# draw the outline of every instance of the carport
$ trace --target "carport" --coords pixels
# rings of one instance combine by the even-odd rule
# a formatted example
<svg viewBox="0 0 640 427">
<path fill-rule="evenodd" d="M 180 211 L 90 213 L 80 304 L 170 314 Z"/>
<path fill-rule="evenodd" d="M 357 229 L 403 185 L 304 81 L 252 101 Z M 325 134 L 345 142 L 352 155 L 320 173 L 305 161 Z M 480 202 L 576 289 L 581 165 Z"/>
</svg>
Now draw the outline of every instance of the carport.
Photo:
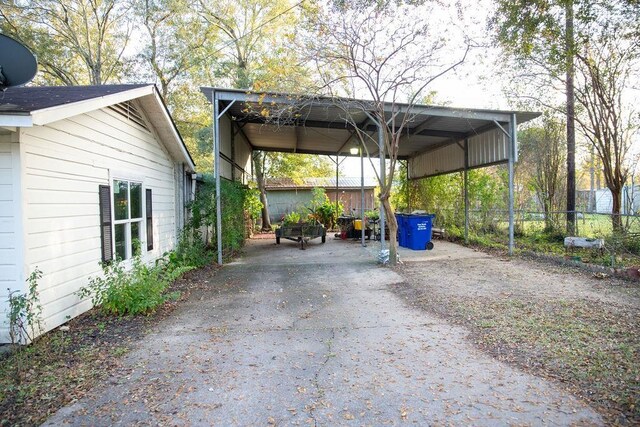
<svg viewBox="0 0 640 427">
<path fill-rule="evenodd" d="M 216 185 L 217 236 L 222 236 L 220 186 L 221 178 L 247 183 L 252 173 L 252 154 L 254 150 L 325 155 L 335 157 L 336 170 L 341 156 L 353 156 L 351 149 L 358 148 L 360 142 L 353 124 L 371 136 L 361 151 L 371 158 L 378 158 L 381 172 L 385 170 L 386 155 L 378 124 L 363 106 L 368 101 L 301 95 L 249 92 L 244 90 L 203 87 L 202 91 L 212 105 L 214 152 L 214 170 Z M 508 163 L 509 193 L 509 254 L 514 250 L 514 184 L 513 178 L 514 164 L 517 160 L 517 125 L 538 117 L 540 113 L 532 112 L 453 108 L 440 106 L 395 104 L 389 103 L 384 106 L 390 117 L 403 107 L 412 117 L 400 144 L 398 159 L 408 161 L 408 179 L 417 179 L 460 171 L 464 172 L 465 239 L 468 235 L 469 209 L 467 190 L 467 172 L 471 169 L 504 163 Z M 222 265 L 222 239 L 218 238 L 218 263 Z M 381 230 L 385 227 L 383 210 L 381 205 Z M 385 240 L 381 238 L 381 251 L 385 250 Z M 350 102 L 355 106 L 349 110 Z"/>
</svg>

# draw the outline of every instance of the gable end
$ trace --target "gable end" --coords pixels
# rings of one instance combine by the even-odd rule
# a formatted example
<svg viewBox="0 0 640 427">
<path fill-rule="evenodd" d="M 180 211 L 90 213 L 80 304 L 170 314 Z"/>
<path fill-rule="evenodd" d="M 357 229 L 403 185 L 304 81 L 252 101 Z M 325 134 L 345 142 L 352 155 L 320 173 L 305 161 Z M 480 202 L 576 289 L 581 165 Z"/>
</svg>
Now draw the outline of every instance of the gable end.
<svg viewBox="0 0 640 427">
<path fill-rule="evenodd" d="M 146 131 L 151 132 L 147 125 L 145 120 L 142 115 L 130 100 L 125 102 L 120 103 L 107 107 L 109 109 L 126 118 L 126 119 L 135 123 L 146 130 Z"/>
</svg>

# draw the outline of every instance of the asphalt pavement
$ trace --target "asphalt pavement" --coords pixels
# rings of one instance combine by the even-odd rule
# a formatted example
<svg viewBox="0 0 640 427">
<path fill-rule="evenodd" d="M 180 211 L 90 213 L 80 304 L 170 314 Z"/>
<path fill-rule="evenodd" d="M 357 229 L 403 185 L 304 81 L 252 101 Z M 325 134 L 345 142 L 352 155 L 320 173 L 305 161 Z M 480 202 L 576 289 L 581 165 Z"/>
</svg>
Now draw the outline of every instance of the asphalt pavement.
<svg viewBox="0 0 640 427">
<path fill-rule="evenodd" d="M 603 420 L 589 407 L 550 382 L 512 368 L 475 349 L 466 338 L 467 331 L 411 307 L 388 289 L 403 278 L 392 270 L 376 265 L 375 248 L 361 248 L 358 243 L 328 239 L 324 246 L 317 238 L 304 251 L 288 240 L 277 246 L 273 240 L 248 241 L 244 256 L 225 266 L 200 287 L 171 317 L 159 323 L 124 360 L 125 368 L 102 384 L 98 384 L 87 397 L 59 411 L 44 425 L 298 425 L 307 426 L 416 424 L 421 425 L 600 425 Z"/>
</svg>

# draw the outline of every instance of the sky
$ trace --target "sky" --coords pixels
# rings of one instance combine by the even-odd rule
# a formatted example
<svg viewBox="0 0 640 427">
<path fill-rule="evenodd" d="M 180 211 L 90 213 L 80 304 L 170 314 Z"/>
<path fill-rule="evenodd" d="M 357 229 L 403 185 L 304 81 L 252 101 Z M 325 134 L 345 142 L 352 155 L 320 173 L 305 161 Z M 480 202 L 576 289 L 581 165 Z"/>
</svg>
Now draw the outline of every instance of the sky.
<svg viewBox="0 0 640 427">
<path fill-rule="evenodd" d="M 500 52 L 498 48 L 491 46 L 486 27 L 488 18 L 493 8 L 493 2 L 488 0 L 479 0 L 464 5 L 463 14 L 458 14 L 454 2 L 443 2 L 441 6 L 433 11 L 429 18 L 438 34 L 447 34 L 447 44 L 442 56 L 447 60 L 461 58 L 464 51 L 464 36 L 470 38 L 476 46 L 470 50 L 464 63 L 452 71 L 439 78 L 426 88 L 425 93 L 435 90 L 435 104 L 461 108 L 498 109 L 511 109 L 508 100 L 503 92 L 500 80 L 496 75 Z M 344 176 L 360 176 L 360 161 L 356 158 L 346 158 L 341 166 L 341 171 Z M 374 166 L 365 158 L 364 176 L 375 177 L 374 167 L 378 167 L 378 158 L 372 159 Z"/>
<path fill-rule="evenodd" d="M 435 91 L 435 103 L 458 108 L 471 108 L 511 110 L 515 108 L 503 89 L 503 76 L 500 76 L 501 50 L 492 43 L 491 32 L 487 26 L 488 19 L 494 12 L 494 0 L 479 0 L 475 2 L 464 2 L 460 13 L 456 13 L 455 0 L 444 0 L 439 8 L 434 11 L 429 19 L 437 28 L 436 33 L 446 34 L 446 48 L 443 57 L 453 59 L 461 57 L 463 50 L 465 36 L 478 46 L 471 49 L 464 63 L 457 68 L 434 81 L 425 91 Z M 360 159 L 346 159 L 340 168 L 344 176 L 360 176 Z M 578 131 L 578 140 L 577 163 L 585 161 L 588 156 L 587 144 Z M 636 133 L 632 137 L 632 145 L 629 159 L 640 159 L 640 133 Z M 633 99 L 640 100 L 640 87 L 637 85 L 626 93 Z M 376 176 L 370 162 L 365 161 L 364 176 Z M 632 165 L 632 175 L 640 176 L 640 162 Z M 564 95 L 559 92 L 559 102 L 563 101 Z M 373 159 L 373 163 L 377 167 L 379 159 Z M 640 107 L 634 112 L 638 114 Z M 636 102 L 631 105 L 640 105 Z"/>
</svg>

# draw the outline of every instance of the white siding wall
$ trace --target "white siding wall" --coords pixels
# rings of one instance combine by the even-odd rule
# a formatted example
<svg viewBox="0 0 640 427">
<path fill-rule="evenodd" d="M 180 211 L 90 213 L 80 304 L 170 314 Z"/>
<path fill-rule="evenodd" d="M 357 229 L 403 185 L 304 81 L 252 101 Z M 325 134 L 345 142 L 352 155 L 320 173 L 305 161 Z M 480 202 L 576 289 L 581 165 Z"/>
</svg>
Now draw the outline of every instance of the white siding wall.
<svg viewBox="0 0 640 427">
<path fill-rule="evenodd" d="M 631 186 L 630 185 L 624 187 L 622 191 L 622 202 L 621 213 L 626 215 L 630 214 L 634 215 L 640 213 L 640 189 L 637 185 Z M 607 188 L 602 189 L 595 190 L 596 208 L 597 213 L 611 214 L 613 209 L 613 197 L 611 191 Z"/>
<path fill-rule="evenodd" d="M 20 184 L 19 175 L 20 171 L 19 154 L 19 148 L 17 143 L 11 143 L 12 135 L 0 135 L 0 320 L 0 342 L 9 342 L 8 323 L 4 320 L 7 318 L 9 289 L 24 292 L 25 287 L 21 269 L 19 267 L 22 262 L 20 212 Z"/>
<path fill-rule="evenodd" d="M 101 244 L 99 221 L 98 186 L 110 184 L 110 178 L 117 177 L 143 181 L 143 189 L 152 188 L 153 201 L 154 251 L 144 253 L 149 262 L 174 247 L 176 240 L 176 201 L 175 166 L 165 150 L 151 133 L 110 110 L 98 110 L 44 126 L 24 129 L 20 141 L 20 147 L 23 164 L 23 201 L 25 238 L 25 276 L 38 267 L 44 274 L 39 287 L 47 330 L 55 327 L 91 308 L 88 300 L 82 301 L 73 293 L 87 283 L 89 277 L 100 274 Z"/>
</svg>

